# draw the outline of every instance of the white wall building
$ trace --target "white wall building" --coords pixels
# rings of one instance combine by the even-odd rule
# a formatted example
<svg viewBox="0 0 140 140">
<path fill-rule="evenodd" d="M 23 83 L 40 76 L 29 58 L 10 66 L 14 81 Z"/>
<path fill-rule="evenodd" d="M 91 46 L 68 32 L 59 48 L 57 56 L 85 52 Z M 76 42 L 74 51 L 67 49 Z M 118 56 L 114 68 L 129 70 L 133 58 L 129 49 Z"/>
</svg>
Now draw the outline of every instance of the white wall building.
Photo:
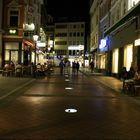
<svg viewBox="0 0 140 140">
<path fill-rule="evenodd" d="M 71 61 L 77 60 L 78 61 L 82 61 L 83 59 L 82 55 L 84 55 L 84 51 L 85 35 L 85 22 L 66 22 L 64 23 L 55 23 L 54 32 L 54 49 L 55 53 L 58 58 L 67 58 Z M 77 59 L 80 58 L 80 60 Z"/>
</svg>

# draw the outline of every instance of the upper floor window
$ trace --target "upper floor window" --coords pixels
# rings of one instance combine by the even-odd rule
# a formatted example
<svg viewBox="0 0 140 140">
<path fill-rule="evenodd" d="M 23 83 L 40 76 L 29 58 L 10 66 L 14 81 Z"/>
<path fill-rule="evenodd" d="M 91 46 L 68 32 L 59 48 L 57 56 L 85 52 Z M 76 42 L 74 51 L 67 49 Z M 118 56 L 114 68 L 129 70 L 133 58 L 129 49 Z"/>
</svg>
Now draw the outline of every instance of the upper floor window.
<svg viewBox="0 0 140 140">
<path fill-rule="evenodd" d="M 84 28 L 84 24 L 81 24 L 81 28 Z"/>
<path fill-rule="evenodd" d="M 123 8 L 123 13 L 124 15 L 127 11 L 127 7 L 125 2 L 124 1 Z"/>
<path fill-rule="evenodd" d="M 76 28 L 76 25 L 74 23 L 73 28 Z"/>
<path fill-rule="evenodd" d="M 57 30 L 58 29 L 62 29 L 67 28 L 67 25 L 65 24 L 59 24 L 61 25 L 56 25 Z"/>
<path fill-rule="evenodd" d="M 19 11 L 17 10 L 11 10 L 10 13 L 10 17 L 9 21 L 10 27 L 18 27 L 18 23 Z"/>
</svg>

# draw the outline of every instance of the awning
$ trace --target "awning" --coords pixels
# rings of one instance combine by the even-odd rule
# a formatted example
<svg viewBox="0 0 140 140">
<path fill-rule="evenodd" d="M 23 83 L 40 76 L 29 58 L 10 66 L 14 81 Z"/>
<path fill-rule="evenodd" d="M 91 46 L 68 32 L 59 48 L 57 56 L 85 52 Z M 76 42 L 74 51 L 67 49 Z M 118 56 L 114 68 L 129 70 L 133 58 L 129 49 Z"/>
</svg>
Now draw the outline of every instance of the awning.
<svg viewBox="0 0 140 140">
<path fill-rule="evenodd" d="M 126 15 L 121 19 L 114 25 L 107 30 L 104 34 L 104 36 L 106 36 L 122 25 L 127 21 L 134 16 L 138 15 L 140 12 L 140 3 L 137 4 L 137 5 L 130 10 L 127 14 L 128 15 Z"/>
<path fill-rule="evenodd" d="M 26 40 L 22 41 L 27 45 L 33 47 L 34 46 L 32 42 Z"/>
</svg>

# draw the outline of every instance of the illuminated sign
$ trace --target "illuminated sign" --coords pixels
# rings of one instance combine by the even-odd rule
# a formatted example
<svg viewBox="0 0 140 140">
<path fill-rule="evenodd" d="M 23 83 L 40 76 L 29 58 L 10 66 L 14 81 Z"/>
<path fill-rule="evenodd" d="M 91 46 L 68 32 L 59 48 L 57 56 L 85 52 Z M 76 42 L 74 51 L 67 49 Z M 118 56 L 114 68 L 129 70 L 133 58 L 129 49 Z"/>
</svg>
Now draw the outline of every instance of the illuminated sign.
<svg viewBox="0 0 140 140">
<path fill-rule="evenodd" d="M 32 22 L 31 24 L 23 24 L 23 29 L 26 31 L 34 31 L 35 30 L 35 26 Z"/>
<path fill-rule="evenodd" d="M 46 43 L 44 42 L 37 42 L 37 46 L 40 47 L 46 47 Z"/>
<path fill-rule="evenodd" d="M 136 41 L 135 39 L 134 46 L 140 46 L 140 39 L 137 39 Z"/>
<path fill-rule="evenodd" d="M 107 46 L 107 43 L 108 39 L 106 37 L 105 39 L 101 39 L 99 46 L 99 49 L 102 49 Z"/>
<path fill-rule="evenodd" d="M 70 46 L 69 45 L 68 50 L 84 50 L 84 45 L 79 45 L 75 46 Z"/>
</svg>

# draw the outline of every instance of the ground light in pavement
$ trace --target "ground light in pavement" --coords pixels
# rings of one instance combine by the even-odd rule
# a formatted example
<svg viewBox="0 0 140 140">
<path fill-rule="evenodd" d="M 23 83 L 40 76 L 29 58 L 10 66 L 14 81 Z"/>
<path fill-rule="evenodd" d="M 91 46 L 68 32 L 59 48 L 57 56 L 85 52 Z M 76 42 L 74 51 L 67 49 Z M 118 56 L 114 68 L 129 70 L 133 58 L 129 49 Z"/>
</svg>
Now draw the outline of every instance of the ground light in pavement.
<svg viewBox="0 0 140 140">
<path fill-rule="evenodd" d="M 67 74 L 65 74 L 65 77 L 69 77 L 69 75 Z"/>
<path fill-rule="evenodd" d="M 70 87 L 65 87 L 66 90 L 72 90 L 74 88 Z"/>
<path fill-rule="evenodd" d="M 69 79 L 65 79 L 66 83 L 67 82 L 71 81 Z"/>
<path fill-rule="evenodd" d="M 76 113 L 78 111 L 75 109 L 69 108 L 71 109 L 65 109 L 65 112 L 68 113 Z"/>
</svg>

